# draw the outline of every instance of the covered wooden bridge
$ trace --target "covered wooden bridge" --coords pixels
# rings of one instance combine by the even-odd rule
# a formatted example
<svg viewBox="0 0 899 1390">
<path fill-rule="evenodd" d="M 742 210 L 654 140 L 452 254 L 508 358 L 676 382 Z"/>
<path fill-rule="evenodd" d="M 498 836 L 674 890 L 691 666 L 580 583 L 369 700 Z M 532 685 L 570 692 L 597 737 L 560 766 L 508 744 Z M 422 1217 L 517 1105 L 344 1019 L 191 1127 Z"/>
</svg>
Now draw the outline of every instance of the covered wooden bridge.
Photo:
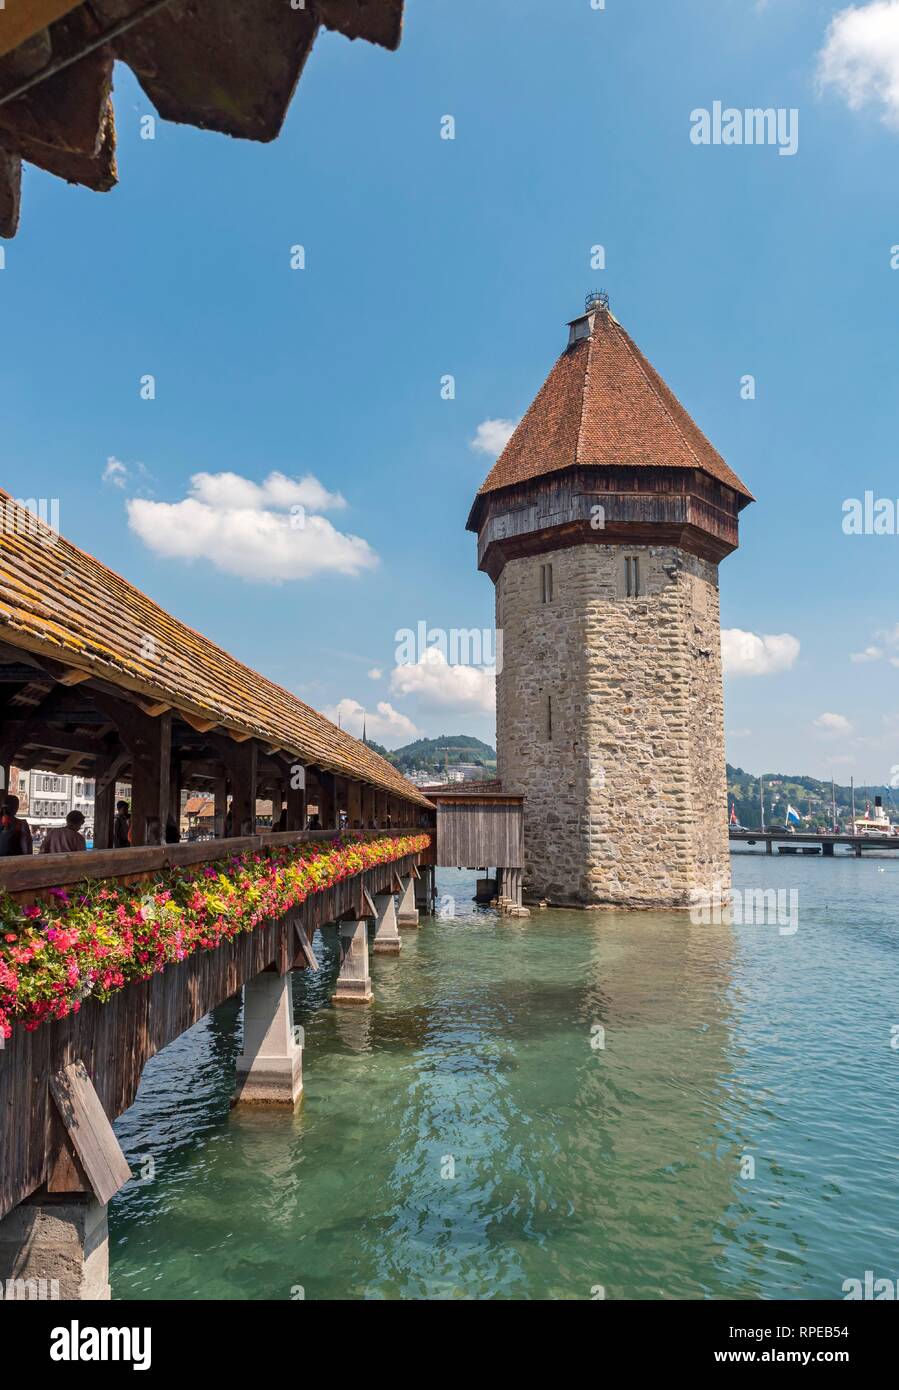
<svg viewBox="0 0 899 1390">
<path fill-rule="evenodd" d="M 105 193 L 117 184 L 115 112 L 112 97 L 114 60 L 127 64 L 162 118 L 245 139 L 270 142 L 278 135 L 309 55 L 322 27 L 393 51 L 400 43 L 404 0 L 8 0 L 0 6 L 0 237 L 14 237 L 19 223 L 23 160 L 67 181 Z"/>
<path fill-rule="evenodd" d="M 95 850 L 0 859 L 0 1293 L 14 1297 L 109 1297 L 105 1205 L 130 1174 L 109 1123 L 132 1103 L 147 1059 L 244 986 L 244 1051 L 238 1065 L 236 1096 L 242 1102 L 295 1104 L 302 1089 L 302 1049 L 291 1020 L 290 970 L 317 967 L 311 941 L 316 928 L 333 922 L 340 935 L 342 964 L 333 1002 L 364 1006 L 373 1000 L 367 927 L 374 922 L 374 952 L 396 955 L 401 949 L 400 926 L 417 926 L 419 907 L 430 905 L 434 809 L 428 798 L 367 746 L 170 615 L 112 571 L 38 521 L 33 511 L 0 492 L 0 762 L 6 786 L 11 766 L 79 774 L 96 780 Z M 2 1016 L 4 997 L 14 998 L 17 975 L 34 968 L 34 949 L 60 952 L 61 902 L 75 902 L 86 878 L 101 881 L 116 900 L 147 894 L 147 921 L 182 876 L 214 863 L 223 881 L 271 858 L 273 883 L 290 907 L 232 937 L 198 941 L 101 1000 L 90 975 L 74 1006 L 64 981 L 52 1010 Z M 215 838 L 193 843 L 164 843 L 165 827 L 178 822 L 182 790 L 206 791 L 215 802 Z M 117 780 L 131 784 L 131 846 L 110 848 Z M 319 854 L 316 882 L 288 898 L 289 867 Z M 271 800 L 278 831 L 256 834 L 256 804 Z M 80 942 L 67 954 L 78 986 Z"/>
</svg>

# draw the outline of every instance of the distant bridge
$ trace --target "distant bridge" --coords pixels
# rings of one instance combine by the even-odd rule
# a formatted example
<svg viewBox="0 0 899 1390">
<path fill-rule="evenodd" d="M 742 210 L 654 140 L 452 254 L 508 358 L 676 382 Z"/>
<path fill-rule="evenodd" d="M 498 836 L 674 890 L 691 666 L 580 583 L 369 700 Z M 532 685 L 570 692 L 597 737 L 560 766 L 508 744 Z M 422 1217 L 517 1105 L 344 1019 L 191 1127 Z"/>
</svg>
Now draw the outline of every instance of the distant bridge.
<svg viewBox="0 0 899 1390">
<path fill-rule="evenodd" d="M 789 852 L 815 854 L 821 851 L 825 857 L 833 857 L 835 845 L 844 845 L 853 849 L 856 857 L 861 857 L 863 850 L 899 850 L 899 836 L 819 832 L 762 830 L 750 830 L 729 828 L 729 841 L 749 844 L 764 843 L 766 852 L 772 855 L 775 843 L 779 852 Z"/>
</svg>

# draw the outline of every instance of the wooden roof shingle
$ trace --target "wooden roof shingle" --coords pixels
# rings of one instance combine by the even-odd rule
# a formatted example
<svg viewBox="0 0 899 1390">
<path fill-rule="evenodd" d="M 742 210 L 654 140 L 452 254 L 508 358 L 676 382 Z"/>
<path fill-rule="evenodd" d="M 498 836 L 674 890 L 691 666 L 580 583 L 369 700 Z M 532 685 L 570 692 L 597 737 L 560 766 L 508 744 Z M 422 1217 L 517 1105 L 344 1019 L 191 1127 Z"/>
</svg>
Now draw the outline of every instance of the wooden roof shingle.
<svg viewBox="0 0 899 1390">
<path fill-rule="evenodd" d="M 480 489 L 477 497 L 575 466 L 697 469 L 737 492 L 742 505 L 754 498 L 726 463 L 614 316 L 605 308 L 574 322 L 588 324 L 590 332 L 571 343 L 562 353 Z"/>
</svg>

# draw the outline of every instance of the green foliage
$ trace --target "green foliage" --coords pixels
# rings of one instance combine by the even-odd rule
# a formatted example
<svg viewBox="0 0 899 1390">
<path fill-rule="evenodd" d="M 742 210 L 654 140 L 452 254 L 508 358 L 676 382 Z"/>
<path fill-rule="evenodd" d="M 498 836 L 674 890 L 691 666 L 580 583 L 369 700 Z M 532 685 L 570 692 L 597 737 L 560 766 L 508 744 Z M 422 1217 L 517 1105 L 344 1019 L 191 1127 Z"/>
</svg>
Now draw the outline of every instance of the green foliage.
<svg viewBox="0 0 899 1390">
<path fill-rule="evenodd" d="M 369 744 L 403 772 L 419 769 L 437 771 L 462 762 L 483 765 L 486 774 L 492 774 L 495 769 L 496 753 L 494 748 L 473 736 L 457 735 L 444 735 L 431 739 L 420 739 L 390 752 L 382 751 L 376 744 Z"/>
<path fill-rule="evenodd" d="M 811 828 L 830 829 L 833 821 L 831 783 L 803 775 L 772 772 L 763 774 L 766 825 L 784 824 L 789 804 L 802 814 L 804 824 Z M 740 824 L 748 829 L 758 829 L 760 824 L 759 777 L 727 764 L 728 815 L 733 804 Z M 867 801 L 873 806 L 875 795 L 881 795 L 888 814 L 899 817 L 896 794 L 888 785 L 855 788 L 856 815 L 863 815 Z M 837 821 L 848 828 L 851 817 L 851 787 L 837 784 L 834 789 Z"/>
</svg>

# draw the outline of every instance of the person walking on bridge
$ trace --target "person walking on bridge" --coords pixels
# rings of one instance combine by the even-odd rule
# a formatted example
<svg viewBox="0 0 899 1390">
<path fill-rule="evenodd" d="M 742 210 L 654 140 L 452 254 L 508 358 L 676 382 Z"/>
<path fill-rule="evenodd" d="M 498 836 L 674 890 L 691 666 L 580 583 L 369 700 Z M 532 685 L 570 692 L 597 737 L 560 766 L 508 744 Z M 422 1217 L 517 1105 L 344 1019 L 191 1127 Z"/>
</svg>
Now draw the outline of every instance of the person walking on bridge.
<svg viewBox="0 0 899 1390">
<path fill-rule="evenodd" d="M 11 795 L 6 798 L 0 808 L 0 856 L 25 855 L 33 854 L 33 841 L 30 827 L 27 821 L 18 816 L 19 798 Z"/>
<path fill-rule="evenodd" d="M 130 845 L 131 831 L 131 821 L 129 803 L 123 799 L 116 803 L 116 814 L 114 818 L 112 844 L 113 848 L 126 848 Z"/>
<path fill-rule="evenodd" d="M 72 810 L 67 815 L 65 828 L 51 828 L 45 837 L 41 847 L 41 854 L 68 853 L 86 851 L 86 842 L 81 830 L 85 818 L 79 810 Z"/>
</svg>

